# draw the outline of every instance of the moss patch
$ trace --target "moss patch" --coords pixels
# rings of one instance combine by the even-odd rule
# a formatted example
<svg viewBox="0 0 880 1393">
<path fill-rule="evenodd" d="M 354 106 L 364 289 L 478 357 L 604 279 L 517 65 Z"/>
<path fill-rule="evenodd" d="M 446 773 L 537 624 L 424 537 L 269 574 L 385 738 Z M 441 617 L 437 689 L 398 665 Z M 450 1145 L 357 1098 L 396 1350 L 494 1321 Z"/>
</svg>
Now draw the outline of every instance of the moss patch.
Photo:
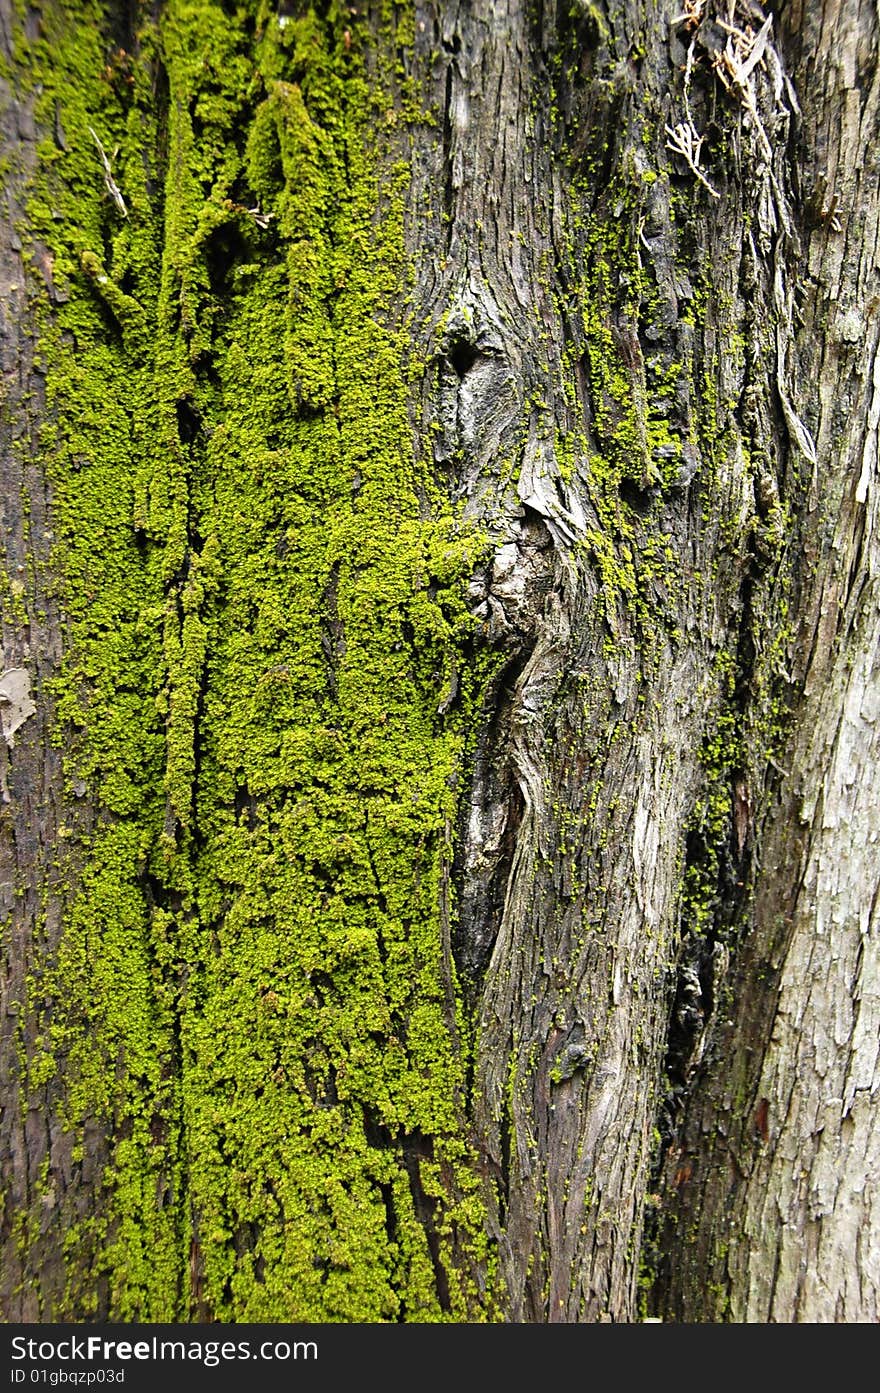
<svg viewBox="0 0 880 1393">
<path fill-rule="evenodd" d="M 86 868 L 70 885 L 60 954 L 30 993 L 42 1026 L 41 1078 L 65 1071 L 68 1127 L 80 1135 L 97 1118 L 110 1137 L 112 1163 L 91 1189 L 89 1220 L 68 1232 L 69 1293 L 55 1320 L 103 1313 L 120 1320 L 458 1320 L 490 1317 L 492 1255 L 460 1106 L 468 1045 L 443 944 L 441 883 L 468 720 L 481 698 L 477 676 L 450 710 L 438 713 L 471 628 L 462 596 L 482 540 L 462 530 L 415 463 L 406 409 L 406 336 L 396 327 L 405 284 L 401 191 L 408 173 L 395 154 L 395 116 L 384 59 L 403 11 L 388 12 L 370 76 L 363 55 L 370 38 L 345 11 L 293 7 L 170 0 L 158 24 L 144 13 L 133 36 L 109 38 L 100 5 L 55 5 L 20 57 L 42 89 L 37 108 L 47 130 L 58 112 L 65 144 L 47 140 L 29 211 L 30 232 L 50 246 L 59 302 L 46 314 L 42 346 L 53 410 L 42 441 L 53 485 L 59 542 L 54 561 L 68 633 L 55 700 L 69 778 L 84 781 L 100 810 L 97 833 L 77 850 Z M 127 212 L 110 196 L 95 136 L 106 154 Z"/>
</svg>

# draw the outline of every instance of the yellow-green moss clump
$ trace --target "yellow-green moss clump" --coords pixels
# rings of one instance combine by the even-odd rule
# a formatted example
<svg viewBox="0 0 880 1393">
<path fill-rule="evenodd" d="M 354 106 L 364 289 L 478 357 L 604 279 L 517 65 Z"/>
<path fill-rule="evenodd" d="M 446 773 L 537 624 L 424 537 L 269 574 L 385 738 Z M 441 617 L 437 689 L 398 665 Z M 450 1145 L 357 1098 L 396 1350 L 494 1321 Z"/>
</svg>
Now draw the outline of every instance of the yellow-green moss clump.
<svg viewBox="0 0 880 1393">
<path fill-rule="evenodd" d="M 468 1047 L 444 953 L 441 886 L 471 693 L 440 715 L 456 650 L 469 639 L 462 587 L 480 544 L 458 528 L 415 463 L 405 400 L 406 338 L 398 327 L 405 279 L 396 119 L 381 59 L 368 79 L 360 21 L 348 8 L 219 3 L 171 0 L 131 36 L 108 35 L 100 3 L 53 1 L 37 38 L 20 46 L 47 136 L 29 210 L 30 231 L 50 247 L 58 303 L 46 310 L 42 344 L 52 409 L 42 444 L 54 492 L 58 545 L 53 565 L 67 628 L 56 721 L 70 779 L 83 781 L 100 811 L 95 834 L 74 848 L 60 953 L 30 995 L 45 1047 L 30 1067 L 43 1079 L 64 1071 L 68 1126 L 77 1136 L 96 1117 L 110 1138 L 110 1166 L 91 1184 L 90 1219 L 68 1230 L 69 1293 L 52 1318 L 88 1318 L 109 1290 L 109 1316 L 125 1320 L 456 1320 L 491 1317 L 492 1254 L 459 1106 Z M 373 58 L 410 17 L 390 6 Z M 108 190 L 101 145 L 125 210 Z"/>
</svg>

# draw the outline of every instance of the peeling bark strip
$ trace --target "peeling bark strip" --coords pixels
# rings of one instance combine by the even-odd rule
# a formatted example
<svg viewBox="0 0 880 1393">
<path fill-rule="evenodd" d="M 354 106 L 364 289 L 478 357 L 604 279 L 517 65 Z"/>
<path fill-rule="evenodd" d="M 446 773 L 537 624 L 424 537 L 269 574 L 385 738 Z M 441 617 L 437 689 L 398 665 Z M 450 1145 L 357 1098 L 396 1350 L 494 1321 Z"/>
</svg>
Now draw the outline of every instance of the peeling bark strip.
<svg viewBox="0 0 880 1393">
<path fill-rule="evenodd" d="M 853 0 L 805 13 L 739 0 L 688 0 L 685 5 L 438 0 L 349 6 L 168 0 L 162 8 L 47 0 L 23 23 L 3 9 L 6 222 L 2 225 L 5 523 L 2 885 L 4 1110 L 0 1132 L 3 1311 L 8 1319 L 463 1321 L 876 1320 L 877 1023 L 876 567 L 878 38 L 875 12 Z"/>
<path fill-rule="evenodd" d="M 15 734 L 28 718 L 35 714 L 36 707 L 30 695 L 31 687 L 30 675 L 26 668 L 12 668 L 0 674 L 0 720 L 4 739 L 10 748 L 14 745 Z"/>
</svg>

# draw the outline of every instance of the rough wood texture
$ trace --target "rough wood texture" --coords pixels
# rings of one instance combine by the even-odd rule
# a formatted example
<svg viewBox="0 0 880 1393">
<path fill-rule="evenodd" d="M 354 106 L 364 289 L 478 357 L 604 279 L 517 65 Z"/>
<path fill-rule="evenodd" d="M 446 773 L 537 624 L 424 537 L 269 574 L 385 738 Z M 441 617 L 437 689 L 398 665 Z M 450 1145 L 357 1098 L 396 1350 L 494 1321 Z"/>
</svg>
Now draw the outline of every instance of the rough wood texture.
<svg viewBox="0 0 880 1393">
<path fill-rule="evenodd" d="M 38 135 L 31 96 L 0 77 L 0 144 L 5 160 L 3 216 L 0 220 L 0 353 L 3 357 L 0 408 L 0 495 L 3 511 L 4 567 L 3 584 L 0 770 L 3 827 L 0 836 L 0 920 L 3 924 L 0 969 L 0 1076 L 4 1084 L 0 1116 L 0 1172 L 2 1176 L 0 1299 L 6 1320 L 38 1320 L 41 1305 L 34 1279 L 56 1300 L 66 1279 L 59 1255 L 67 1226 L 94 1209 L 94 1185 L 107 1156 L 99 1127 L 90 1128 L 88 1153 L 81 1165 L 73 1162 L 73 1137 L 60 1125 L 65 1093 L 63 1077 L 31 1081 L 23 1064 L 35 1048 L 36 1022 L 21 1008 L 29 986 L 39 1000 L 43 971 L 60 939 L 70 858 L 64 838 L 74 826 L 87 836 L 92 822 L 91 811 L 64 786 L 61 753 L 52 740 L 53 714 L 50 685 L 59 668 L 63 626 L 48 565 L 54 526 L 51 491 L 37 453 L 40 424 L 46 413 L 44 385 L 47 366 L 36 350 L 37 327 L 31 304 L 35 280 L 46 298 L 54 298 L 51 264 L 45 245 L 22 240 L 25 189 L 36 164 Z M 0 52 L 8 63 L 13 55 L 13 6 L 4 0 L 0 8 Z M 29 13 L 28 32 L 35 34 L 37 15 Z"/>
<path fill-rule="evenodd" d="M 664 1298 L 678 1318 L 753 1321 L 876 1321 L 878 1317 L 878 1215 L 872 1192 L 878 1161 L 878 885 L 878 663 L 877 526 L 878 324 L 878 32 L 874 5 L 788 7 L 784 34 L 803 108 L 801 180 L 821 202 L 826 214 L 805 227 L 799 271 L 800 320 L 793 338 L 794 396 L 817 444 L 802 516 L 797 621 L 788 657 L 794 694 L 793 733 L 781 761 L 787 773 L 760 826 L 753 898 L 744 917 L 742 958 L 732 999 L 725 1002 L 709 1063 L 693 1090 L 675 1157 L 667 1164 L 665 1193 L 673 1197 L 677 1231 L 664 1264 Z"/>
<path fill-rule="evenodd" d="M 29 623 L 4 629 L 7 894 L 4 1070 L 18 1101 L 2 1113 L 8 1318 L 637 1320 L 876 1320 L 877 938 L 877 367 L 878 32 L 867 4 L 767 12 L 752 0 L 684 4 L 420 0 L 413 6 L 246 5 L 237 19 L 211 0 L 138 9 L 94 5 L 108 62 L 73 57 L 77 14 L 51 0 L 30 26 L 57 46 L 59 98 L 40 131 L 66 153 L 70 74 L 84 95 L 76 131 L 93 136 L 26 212 L 24 187 L 37 178 L 26 95 L 8 97 L 2 143 L 22 152 L 6 181 L 11 211 L 3 230 L 5 408 L 6 500 L 30 499 L 7 519 L 7 573 L 25 567 Z M 60 249 L 80 360 L 109 374 L 92 427 L 108 513 L 102 609 L 91 615 L 77 536 L 49 567 L 40 540 L 82 498 L 100 523 L 73 446 L 37 461 L 33 420 L 46 414 L 33 337 L 68 322 L 36 231 L 43 216 Z M 93 782 L 63 786 L 44 681 L 58 671 Z M 84 961 L 121 999 L 41 998 L 37 974 Z M 51 205 L 77 177 L 84 227 Z M 135 675 L 102 665 L 103 624 Z M 94 136 L 96 108 L 123 144 L 118 158 Z M 84 418 L 95 402 L 48 364 Z M 55 1011 L 74 1063 L 45 1044 Z M 12 732 L 28 698 L 17 672 L 29 673 L 37 711 Z M 115 769 L 113 741 L 124 717 L 133 733 Z M 25 296 L 19 238 L 37 266 Z M 63 632 L 56 593 L 76 615 Z"/>
<path fill-rule="evenodd" d="M 444 8 L 423 43 L 446 54 L 444 142 L 424 180 L 449 231 L 423 274 L 425 307 L 447 336 L 434 345 L 438 382 L 421 422 L 442 421 L 438 464 L 453 460 L 453 486 L 497 536 L 494 564 L 475 583 L 491 638 L 511 648 L 462 819 L 460 962 L 473 987 L 478 1028 L 474 1109 L 479 1138 L 500 1178 L 499 1218 L 510 1317 L 521 1320 L 631 1319 L 636 1308 L 637 1253 L 656 1116 L 663 1100 L 668 1011 L 679 1011 L 674 1068 L 696 1053 L 712 999 L 709 965 L 725 960 L 752 835 L 750 812 L 734 832 L 737 805 L 750 807 L 766 774 L 774 659 L 768 655 L 787 561 L 779 493 L 797 494 L 801 454 L 812 447 L 788 397 L 793 230 L 784 144 L 795 100 L 772 49 L 753 72 L 773 155 L 762 162 L 761 132 L 713 84 L 709 60 L 725 48 L 724 30 L 669 25 L 661 13 L 634 7 L 587 14 L 566 33 L 567 15 L 545 5 L 535 26 L 524 6 Z M 696 121 L 724 123 L 731 168 L 712 171 L 724 200 L 669 158 L 666 135 L 687 108 Z M 720 910 L 710 910 L 706 883 L 681 907 L 687 856 L 711 864 Z M 549 440 L 574 435 L 573 468 L 564 480 Z M 497 461 L 513 456 L 519 476 L 501 492 Z M 540 95 L 551 90 L 563 114 L 554 127 Z M 466 369 L 456 383 L 454 356 L 464 341 Z M 412 207 L 422 209 L 425 194 L 416 180 Z M 630 435 L 619 427 L 629 408 L 635 417 Z M 413 214 L 414 248 L 425 224 Z M 541 414 L 527 404 L 538 385 Z M 681 1002 L 691 984 L 691 1021 Z M 565 80 L 552 75 L 562 51 Z"/>
</svg>

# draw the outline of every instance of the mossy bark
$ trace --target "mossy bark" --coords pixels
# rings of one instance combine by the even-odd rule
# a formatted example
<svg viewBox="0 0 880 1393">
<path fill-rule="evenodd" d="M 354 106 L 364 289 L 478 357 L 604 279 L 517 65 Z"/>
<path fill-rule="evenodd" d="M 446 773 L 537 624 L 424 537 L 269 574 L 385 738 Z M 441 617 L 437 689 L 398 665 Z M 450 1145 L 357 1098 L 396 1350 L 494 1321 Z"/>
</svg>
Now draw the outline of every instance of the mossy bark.
<svg viewBox="0 0 880 1393">
<path fill-rule="evenodd" d="M 871 1259 L 847 1248 L 875 1150 L 872 928 L 876 805 L 870 794 L 876 450 L 874 257 L 877 33 L 854 0 L 845 18 L 764 17 L 744 0 L 670 16 L 652 4 L 329 3 L 48 1 L 3 12 L 5 415 L 4 735 L 3 1030 L 3 1304 L 7 1319 L 393 1321 L 715 1319 L 873 1319 Z M 862 848 L 829 885 L 845 811 Z M 807 1278 L 809 1252 L 840 1256 L 820 1294 Z M 824 993 L 806 991 L 797 965 L 816 959 L 825 942 Z M 790 1167 L 812 1137 L 813 1181 L 791 1188 Z M 847 37 L 845 62 L 826 49 L 837 22 Z"/>
</svg>

